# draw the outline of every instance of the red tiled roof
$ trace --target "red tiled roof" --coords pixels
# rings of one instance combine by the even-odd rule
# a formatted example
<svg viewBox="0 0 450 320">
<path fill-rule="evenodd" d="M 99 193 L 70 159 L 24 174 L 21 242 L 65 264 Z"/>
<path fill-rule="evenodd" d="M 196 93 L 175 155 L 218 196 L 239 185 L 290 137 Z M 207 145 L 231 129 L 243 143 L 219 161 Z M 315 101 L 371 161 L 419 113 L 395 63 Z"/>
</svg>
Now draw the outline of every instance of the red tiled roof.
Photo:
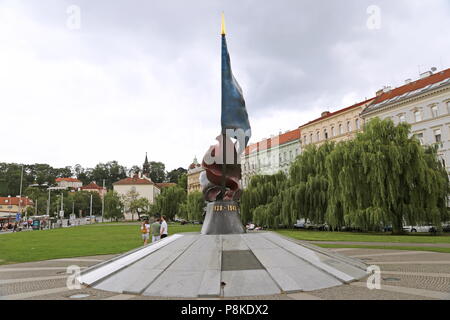
<svg viewBox="0 0 450 320">
<path fill-rule="evenodd" d="M 378 104 L 382 102 L 413 91 L 421 89 L 425 87 L 442 81 L 450 77 L 450 68 L 445 70 L 444 70 L 431 75 L 425 78 L 416 80 L 416 81 L 410 83 L 394 89 L 388 92 L 386 92 L 375 98 L 373 105 Z"/>
<path fill-rule="evenodd" d="M 65 181 L 68 182 L 81 182 L 81 181 L 75 178 L 58 178 L 54 181 L 59 182 Z"/>
<path fill-rule="evenodd" d="M 103 190 L 103 188 L 97 185 L 97 184 L 93 182 L 89 184 L 80 188 L 82 190 Z"/>
<path fill-rule="evenodd" d="M 339 110 L 334 112 L 329 113 L 324 116 L 321 117 L 307 123 L 301 126 L 300 125 L 300 129 L 312 124 L 320 121 L 334 116 L 339 114 L 353 109 L 361 106 L 370 102 L 376 98 L 372 98 L 367 100 L 353 105 Z"/>
<path fill-rule="evenodd" d="M 126 178 L 113 183 L 113 185 L 154 185 L 154 183 L 147 179 L 135 177 L 131 178 Z"/>
<path fill-rule="evenodd" d="M 18 206 L 19 204 L 19 198 L 17 197 L 10 197 L 12 198 L 6 197 L 0 197 L 0 205 L 14 205 Z M 21 198 L 22 202 L 22 205 L 25 206 L 32 205 L 33 203 L 33 201 L 31 199 L 24 197 Z"/>
<path fill-rule="evenodd" d="M 248 146 L 245 150 L 245 155 L 247 155 L 253 153 L 257 151 L 262 151 L 268 149 L 269 149 L 278 145 L 282 145 L 295 140 L 299 140 L 301 135 L 300 133 L 300 129 L 296 129 L 291 131 L 290 131 L 273 138 L 270 138 L 254 144 Z"/>
</svg>

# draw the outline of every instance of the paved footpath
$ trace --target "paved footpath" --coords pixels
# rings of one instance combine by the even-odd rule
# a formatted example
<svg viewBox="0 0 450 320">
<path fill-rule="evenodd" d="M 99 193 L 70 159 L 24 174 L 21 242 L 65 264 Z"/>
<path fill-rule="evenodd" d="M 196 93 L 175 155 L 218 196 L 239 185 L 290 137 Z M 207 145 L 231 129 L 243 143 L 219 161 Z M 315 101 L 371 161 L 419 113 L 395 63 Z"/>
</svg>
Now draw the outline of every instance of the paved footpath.
<svg viewBox="0 0 450 320">
<path fill-rule="evenodd" d="M 444 253 L 395 250 L 341 248 L 332 250 L 342 254 L 360 259 L 370 265 L 375 265 L 381 268 L 381 289 L 368 290 L 365 279 L 357 282 L 337 287 L 307 292 L 269 296 L 248 297 L 235 299 L 266 299 L 311 300 L 325 299 L 336 300 L 386 300 L 430 300 L 437 299 L 450 300 L 450 254 Z M 69 276 L 66 272 L 67 267 L 76 265 L 83 269 L 114 257 L 109 255 L 52 260 L 0 266 L 0 299 L 17 299 L 88 300 L 92 299 L 123 300 L 156 299 L 142 296 L 112 293 L 85 287 L 78 289 L 69 289 L 66 284 Z"/>
<path fill-rule="evenodd" d="M 307 241 L 307 242 L 315 244 L 326 244 L 349 245 L 353 245 L 376 246 L 389 246 L 394 247 L 392 246 L 411 247 L 425 247 L 450 248 L 450 243 L 415 243 L 393 242 L 359 242 L 337 241 Z"/>
</svg>

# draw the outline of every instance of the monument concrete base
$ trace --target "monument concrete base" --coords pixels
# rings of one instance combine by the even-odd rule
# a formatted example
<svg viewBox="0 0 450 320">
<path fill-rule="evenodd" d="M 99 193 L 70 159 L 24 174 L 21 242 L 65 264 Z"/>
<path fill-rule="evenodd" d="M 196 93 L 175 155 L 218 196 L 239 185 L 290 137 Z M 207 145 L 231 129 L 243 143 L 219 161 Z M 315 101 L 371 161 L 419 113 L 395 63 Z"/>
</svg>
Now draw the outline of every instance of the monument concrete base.
<svg viewBox="0 0 450 320">
<path fill-rule="evenodd" d="M 203 235 L 218 235 L 237 234 L 241 234 L 245 233 L 244 227 L 240 219 L 239 204 L 234 201 L 216 201 L 207 204 L 206 213 L 201 233 Z"/>
<path fill-rule="evenodd" d="M 217 298 L 238 297 L 251 297 L 318 290 L 341 285 L 367 277 L 366 266 L 363 262 L 299 241 L 283 237 L 273 232 L 250 232 L 243 234 L 215 235 L 203 235 L 191 233 L 173 235 L 151 244 L 82 271 L 78 282 L 96 289 L 124 294 L 142 295 L 152 297 L 183 298 L 196 298 L 213 297 Z"/>
</svg>

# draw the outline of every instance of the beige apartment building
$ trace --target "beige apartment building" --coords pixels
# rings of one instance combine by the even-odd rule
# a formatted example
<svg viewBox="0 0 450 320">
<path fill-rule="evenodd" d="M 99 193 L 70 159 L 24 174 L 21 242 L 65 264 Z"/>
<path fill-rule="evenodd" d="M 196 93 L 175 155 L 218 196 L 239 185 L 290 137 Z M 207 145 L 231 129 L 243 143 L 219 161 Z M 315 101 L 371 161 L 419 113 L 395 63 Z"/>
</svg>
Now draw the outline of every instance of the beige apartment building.
<svg viewBox="0 0 450 320">
<path fill-rule="evenodd" d="M 200 178 L 200 174 L 204 171 L 204 168 L 198 162 L 197 158 L 194 158 L 194 159 L 193 163 L 189 166 L 187 174 L 187 192 L 190 193 L 197 191 L 201 192 Z"/>
<path fill-rule="evenodd" d="M 333 112 L 326 111 L 322 113 L 321 117 L 310 122 L 300 127 L 302 148 L 303 148 L 310 144 L 320 145 L 328 141 L 339 142 L 353 139 L 357 132 L 361 131 L 363 127 L 363 120 L 360 115 L 365 108 L 375 99 L 371 97 L 371 99 L 364 101 L 343 109 Z"/>
<path fill-rule="evenodd" d="M 366 122 L 376 117 L 383 119 L 390 119 L 396 124 L 405 122 L 411 125 L 411 135 L 415 135 L 423 145 L 435 145 L 438 149 L 438 154 L 445 168 L 450 174 L 450 68 L 439 72 L 429 71 L 421 74 L 418 80 L 406 79 L 404 85 L 395 88 L 387 87 L 377 92 L 377 96 L 373 103 L 364 110 L 362 116 Z"/>
</svg>

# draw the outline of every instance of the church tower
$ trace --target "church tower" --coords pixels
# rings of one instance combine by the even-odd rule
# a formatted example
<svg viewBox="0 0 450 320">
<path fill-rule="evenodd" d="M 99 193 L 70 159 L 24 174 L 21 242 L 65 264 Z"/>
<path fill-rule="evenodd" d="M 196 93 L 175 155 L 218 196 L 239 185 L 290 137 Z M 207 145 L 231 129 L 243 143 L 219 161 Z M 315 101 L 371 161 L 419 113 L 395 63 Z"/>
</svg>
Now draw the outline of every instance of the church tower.
<svg viewBox="0 0 450 320">
<path fill-rule="evenodd" d="M 146 155 L 145 160 L 143 166 L 143 172 L 142 170 L 144 177 L 145 175 L 148 179 L 150 176 L 150 165 L 148 161 L 147 152 Z"/>
</svg>

